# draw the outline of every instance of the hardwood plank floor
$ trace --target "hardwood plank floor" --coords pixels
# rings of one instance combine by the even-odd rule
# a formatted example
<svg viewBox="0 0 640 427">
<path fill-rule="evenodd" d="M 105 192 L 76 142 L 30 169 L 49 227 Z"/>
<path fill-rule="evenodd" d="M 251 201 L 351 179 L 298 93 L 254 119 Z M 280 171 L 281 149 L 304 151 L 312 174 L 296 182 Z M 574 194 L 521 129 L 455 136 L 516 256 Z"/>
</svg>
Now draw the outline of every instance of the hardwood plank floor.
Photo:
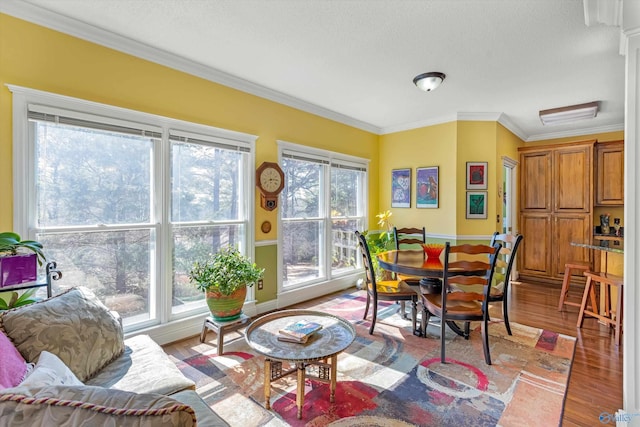
<svg viewBox="0 0 640 427">
<path fill-rule="evenodd" d="M 592 318 L 586 318 L 581 329 L 576 327 L 578 307 L 566 306 L 562 312 L 556 311 L 561 287 L 555 285 L 532 283 L 513 283 L 510 292 L 510 321 L 558 332 L 577 338 L 575 354 L 566 398 L 562 426 L 589 426 L 604 425 L 599 420 L 602 413 L 613 414 L 622 407 L 622 345 L 619 349 L 614 345 L 613 331 Z M 166 352 L 181 359 L 211 349 L 215 339 L 212 333 L 208 341 L 201 345 L 198 336 L 164 346 Z M 501 304 L 493 304 L 492 313 L 497 317 L 501 317 Z M 295 305 L 301 308 L 318 302 L 316 301 Z M 577 296 L 581 289 L 572 287 L 573 294 Z M 333 296 L 325 296 L 320 299 L 327 299 Z"/>
</svg>

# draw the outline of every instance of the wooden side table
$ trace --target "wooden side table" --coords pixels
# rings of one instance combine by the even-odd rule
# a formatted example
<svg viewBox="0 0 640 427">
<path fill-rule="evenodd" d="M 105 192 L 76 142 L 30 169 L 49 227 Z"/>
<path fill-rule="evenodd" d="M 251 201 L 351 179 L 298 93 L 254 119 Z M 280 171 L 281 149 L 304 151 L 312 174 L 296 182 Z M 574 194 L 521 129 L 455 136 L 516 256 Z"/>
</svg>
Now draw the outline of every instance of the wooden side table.
<svg viewBox="0 0 640 427">
<path fill-rule="evenodd" d="M 297 418 L 301 420 L 304 401 L 304 388 L 305 378 L 310 378 L 330 384 L 330 402 L 334 402 L 335 397 L 337 374 L 337 356 L 343 351 L 355 340 L 356 334 L 355 328 L 347 320 L 327 313 L 315 311 L 294 309 L 274 312 L 257 319 L 248 326 L 245 335 L 246 342 L 256 351 L 265 356 L 264 371 L 264 379 L 265 405 L 266 409 L 270 409 L 271 382 L 291 374 L 297 374 L 296 396 Z M 279 330 L 292 323 L 301 320 L 311 321 L 322 324 L 323 328 L 313 334 L 305 344 L 293 343 L 278 340 Z M 283 369 L 282 362 L 287 362 L 294 365 L 293 369 Z"/>
<path fill-rule="evenodd" d="M 217 355 L 223 355 L 224 334 L 227 332 L 236 331 L 245 325 L 250 319 L 249 317 L 241 313 L 240 317 L 234 320 L 223 322 L 216 320 L 211 316 L 209 316 L 205 319 L 200 337 L 200 342 L 203 343 L 206 337 L 206 333 L 210 330 L 214 331 L 217 335 Z"/>
</svg>

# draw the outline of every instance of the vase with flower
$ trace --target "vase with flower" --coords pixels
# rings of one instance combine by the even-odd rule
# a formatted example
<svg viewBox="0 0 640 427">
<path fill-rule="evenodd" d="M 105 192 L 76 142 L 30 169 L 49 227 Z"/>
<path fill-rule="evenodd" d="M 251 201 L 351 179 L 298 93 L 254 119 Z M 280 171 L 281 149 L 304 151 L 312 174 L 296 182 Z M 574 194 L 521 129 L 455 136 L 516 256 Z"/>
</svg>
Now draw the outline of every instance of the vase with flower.
<svg viewBox="0 0 640 427">
<path fill-rule="evenodd" d="M 600 220 L 601 234 L 608 235 L 610 234 L 610 213 L 600 214 Z"/>
</svg>

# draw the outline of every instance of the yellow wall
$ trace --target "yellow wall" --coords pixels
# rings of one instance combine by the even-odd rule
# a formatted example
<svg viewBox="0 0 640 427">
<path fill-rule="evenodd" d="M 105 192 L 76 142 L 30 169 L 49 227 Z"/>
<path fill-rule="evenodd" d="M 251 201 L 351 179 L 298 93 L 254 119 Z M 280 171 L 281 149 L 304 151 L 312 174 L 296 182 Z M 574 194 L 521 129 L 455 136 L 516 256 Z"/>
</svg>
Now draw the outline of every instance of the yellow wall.
<svg viewBox="0 0 640 427">
<path fill-rule="evenodd" d="M 456 217 L 455 212 L 459 208 L 456 203 L 456 183 L 457 167 L 455 154 L 457 150 L 456 135 L 457 130 L 456 121 L 442 124 L 384 135 L 380 136 L 380 171 L 379 184 L 380 194 L 379 211 L 390 210 L 394 213 L 390 222 L 399 227 L 405 227 L 412 226 L 417 227 L 424 226 L 429 234 L 456 234 Z M 432 167 L 439 166 L 439 209 L 416 209 L 416 198 L 415 177 L 417 167 Z M 411 208 L 391 208 L 391 170 L 400 168 L 411 168 L 412 177 L 411 190 Z"/>
<path fill-rule="evenodd" d="M 370 215 L 375 217 L 377 205 L 378 136 L 374 134 L 323 118 L 131 56 L 5 15 L 0 14 L 0 129 L 0 192 L 4 205 L 0 212 L 0 230 L 11 230 L 13 225 L 12 210 L 12 123 L 11 94 L 5 84 L 12 84 L 208 125 L 257 135 L 256 152 L 256 166 L 263 161 L 277 161 L 276 139 L 279 139 L 370 159 L 371 179 L 368 197 L 372 207 Z M 277 211 L 267 212 L 259 207 L 259 198 L 256 190 L 256 240 L 276 239 Z M 272 231 L 266 235 L 259 230 L 260 225 L 265 218 L 273 223 Z"/>
<path fill-rule="evenodd" d="M 498 183 L 502 182 L 502 156 L 505 155 L 517 161 L 518 156 L 517 149 L 523 142 L 497 122 L 477 121 L 458 121 L 380 136 L 380 211 L 390 209 L 393 213 L 392 222 L 397 226 L 426 226 L 428 234 L 437 234 L 449 236 L 469 236 L 490 235 L 499 228 L 495 217 L 502 209 L 497 197 Z M 466 219 L 466 162 L 488 162 L 487 219 Z M 415 169 L 423 166 L 439 166 L 439 209 L 416 209 Z M 398 168 L 412 168 L 412 193 L 411 208 L 390 208 L 391 171 Z"/>
</svg>

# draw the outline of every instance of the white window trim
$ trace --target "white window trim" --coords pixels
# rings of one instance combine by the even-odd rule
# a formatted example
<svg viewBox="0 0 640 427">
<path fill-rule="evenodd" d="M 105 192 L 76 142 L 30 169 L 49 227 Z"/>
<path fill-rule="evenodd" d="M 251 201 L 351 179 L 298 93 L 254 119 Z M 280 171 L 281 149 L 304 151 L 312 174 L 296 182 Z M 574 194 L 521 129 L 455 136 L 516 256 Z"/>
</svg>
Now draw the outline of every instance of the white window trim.
<svg viewBox="0 0 640 427">
<path fill-rule="evenodd" d="M 29 129 L 28 110 L 30 105 L 57 110 L 67 110 L 81 116 L 86 112 L 92 115 L 101 116 L 114 121 L 140 122 L 142 127 L 150 126 L 162 129 L 163 139 L 162 149 L 155 150 L 154 161 L 162 165 L 162 170 L 166 172 L 169 161 L 169 146 L 168 141 L 170 132 L 183 132 L 204 135 L 215 142 L 218 138 L 234 141 L 239 146 L 246 147 L 248 151 L 246 178 L 243 185 L 246 196 L 247 225 L 244 244 L 250 257 L 255 260 L 255 235 L 254 231 L 255 215 L 254 198 L 255 176 L 253 172 L 255 163 L 255 144 L 257 136 L 128 109 L 15 85 L 5 84 L 13 95 L 13 207 L 13 225 L 15 232 L 33 239 L 35 224 L 31 224 L 28 214 L 36 207 L 32 191 L 35 187 L 33 158 L 34 154 L 34 146 L 28 141 Z M 199 333 L 202 323 L 208 312 L 195 315 L 176 316 L 171 314 L 170 298 L 165 290 L 157 301 L 158 318 L 161 323 L 145 329 L 137 329 L 132 334 L 147 333 L 161 343 L 169 342 L 191 335 Z M 157 195 L 154 216 L 157 225 L 160 215 L 168 221 L 170 208 L 168 198 L 164 196 L 170 183 L 170 177 L 166 174 L 156 174 L 153 184 L 159 189 L 163 189 Z M 249 288 L 244 310 L 249 315 L 255 314 L 255 292 L 253 288 Z M 158 259 L 164 261 L 157 268 L 169 268 L 166 261 L 170 255 L 169 248 L 160 247 L 164 252 L 159 254 Z M 15 179 L 16 171 L 25 171 L 21 175 L 25 179 Z M 163 241 L 167 241 L 168 236 L 162 236 Z M 169 227 L 164 227 L 166 233 Z"/>
<path fill-rule="evenodd" d="M 283 287 L 283 251 L 278 251 L 277 262 L 277 280 L 278 284 L 277 295 L 277 306 L 282 307 L 325 295 L 348 288 L 355 285 L 358 279 L 362 277 L 362 269 L 357 269 L 351 272 L 342 272 L 333 276 L 329 267 L 326 272 L 327 277 L 288 288 Z M 317 158 L 321 160 L 328 160 L 329 166 L 333 163 L 337 163 L 352 166 L 364 167 L 368 178 L 370 160 L 368 159 L 327 150 L 303 145 L 277 139 L 278 149 L 278 162 L 282 164 L 284 152 L 296 152 L 308 158 Z M 325 193 L 330 193 L 330 174 L 326 174 L 324 183 Z M 368 206 L 368 179 L 363 194 L 364 207 Z M 325 232 L 325 248 L 331 246 L 330 235 Z M 278 230 L 283 230 L 282 215 L 278 214 Z M 277 243 L 280 248 L 283 244 L 283 234 L 279 233 Z M 368 222 L 368 212 L 365 207 L 364 222 Z M 324 194 L 325 200 L 329 200 L 328 194 Z M 331 220 L 325 218 L 325 226 L 326 222 Z"/>
</svg>

